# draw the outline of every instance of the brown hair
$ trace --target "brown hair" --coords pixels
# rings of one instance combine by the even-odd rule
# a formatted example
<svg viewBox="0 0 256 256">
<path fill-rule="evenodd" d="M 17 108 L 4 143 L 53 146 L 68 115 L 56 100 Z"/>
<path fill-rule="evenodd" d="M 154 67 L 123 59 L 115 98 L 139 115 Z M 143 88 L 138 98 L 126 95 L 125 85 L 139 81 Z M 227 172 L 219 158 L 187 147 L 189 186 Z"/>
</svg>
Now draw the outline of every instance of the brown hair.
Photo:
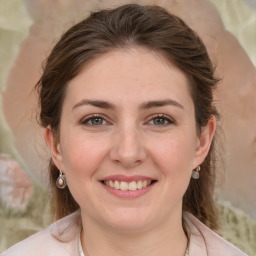
<svg viewBox="0 0 256 256">
<path fill-rule="evenodd" d="M 40 100 L 40 120 L 43 127 L 50 126 L 58 138 L 59 127 L 63 100 L 68 82 L 79 73 L 84 64 L 100 55 L 112 50 L 139 46 L 155 51 L 182 70 L 188 79 L 189 86 L 195 109 L 195 118 L 198 130 L 207 124 L 212 115 L 219 116 L 213 104 L 213 89 L 218 81 L 214 76 L 214 69 L 207 52 L 206 48 L 196 33 L 191 29 L 179 18 L 169 13 L 163 8 L 156 6 L 142 6 L 135 4 L 127 4 L 114 9 L 97 11 L 93 13 L 86 19 L 69 29 L 61 38 L 52 51 L 45 64 L 43 75 L 37 84 Z M 215 181 L 215 151 L 213 142 L 209 152 L 201 167 L 199 180 L 191 179 L 190 183 L 183 200 L 183 210 L 191 213 L 212 229 L 217 227 L 217 215 L 213 200 L 213 196 Z M 66 216 L 79 208 L 67 187 L 63 190 L 59 190 L 55 184 L 59 171 L 51 159 L 49 168 L 51 187 L 53 194 L 53 204 L 55 208 L 55 215 L 57 219 Z"/>
</svg>

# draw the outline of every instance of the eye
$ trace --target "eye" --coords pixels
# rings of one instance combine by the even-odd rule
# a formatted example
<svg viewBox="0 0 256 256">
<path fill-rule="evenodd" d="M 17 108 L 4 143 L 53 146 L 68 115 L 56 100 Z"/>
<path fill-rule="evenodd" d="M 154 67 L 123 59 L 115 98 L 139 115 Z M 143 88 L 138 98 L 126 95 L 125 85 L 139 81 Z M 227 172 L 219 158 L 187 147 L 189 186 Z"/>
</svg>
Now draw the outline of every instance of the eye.
<svg viewBox="0 0 256 256">
<path fill-rule="evenodd" d="M 91 126 L 97 126 L 106 125 L 107 123 L 107 122 L 102 116 L 98 115 L 95 115 L 88 117 L 82 120 L 81 123 L 81 124 Z"/>
<path fill-rule="evenodd" d="M 155 115 L 149 122 L 150 125 L 162 126 L 166 126 L 174 123 L 170 118 L 164 115 Z"/>
</svg>

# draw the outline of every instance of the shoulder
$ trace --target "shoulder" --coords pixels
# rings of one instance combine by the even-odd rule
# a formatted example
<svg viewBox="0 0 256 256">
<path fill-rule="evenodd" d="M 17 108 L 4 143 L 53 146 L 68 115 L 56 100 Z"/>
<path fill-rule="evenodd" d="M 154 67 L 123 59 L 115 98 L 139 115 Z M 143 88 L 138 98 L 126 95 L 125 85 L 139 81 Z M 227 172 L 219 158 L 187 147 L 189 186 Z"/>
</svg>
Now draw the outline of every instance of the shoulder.
<svg viewBox="0 0 256 256">
<path fill-rule="evenodd" d="M 18 256 L 16 255 L 25 256 L 41 256 L 45 255 L 50 256 L 55 256 L 60 255 L 64 256 L 69 255 L 75 255 L 74 252 L 78 251 L 77 246 L 78 237 L 80 226 L 80 215 L 78 211 L 72 214 L 63 218 L 54 223 L 47 228 L 39 232 L 16 244 L 4 252 L 0 254 L 2 256 Z"/>
<path fill-rule="evenodd" d="M 232 244 L 227 241 L 214 232 L 206 226 L 190 213 L 185 213 L 184 218 L 189 227 L 191 234 L 190 244 L 191 254 L 189 255 L 193 256 L 200 251 L 200 255 L 217 256 L 246 256 L 246 254 Z M 193 253 L 193 249 L 194 251 L 196 253 Z"/>
</svg>

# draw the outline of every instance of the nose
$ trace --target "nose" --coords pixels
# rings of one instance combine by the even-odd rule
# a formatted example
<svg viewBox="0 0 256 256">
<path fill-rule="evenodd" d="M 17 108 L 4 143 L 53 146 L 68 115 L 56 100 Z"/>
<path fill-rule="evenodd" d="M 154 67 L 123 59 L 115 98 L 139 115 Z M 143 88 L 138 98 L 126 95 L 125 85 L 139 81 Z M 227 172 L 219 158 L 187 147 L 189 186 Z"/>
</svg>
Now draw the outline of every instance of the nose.
<svg viewBox="0 0 256 256">
<path fill-rule="evenodd" d="M 111 160 L 121 165 L 126 168 L 132 168 L 144 162 L 147 156 L 143 140 L 143 137 L 138 128 L 137 128 L 133 126 L 131 127 L 125 127 L 118 129 L 114 136 L 113 143 L 111 149 L 110 156 Z"/>
</svg>

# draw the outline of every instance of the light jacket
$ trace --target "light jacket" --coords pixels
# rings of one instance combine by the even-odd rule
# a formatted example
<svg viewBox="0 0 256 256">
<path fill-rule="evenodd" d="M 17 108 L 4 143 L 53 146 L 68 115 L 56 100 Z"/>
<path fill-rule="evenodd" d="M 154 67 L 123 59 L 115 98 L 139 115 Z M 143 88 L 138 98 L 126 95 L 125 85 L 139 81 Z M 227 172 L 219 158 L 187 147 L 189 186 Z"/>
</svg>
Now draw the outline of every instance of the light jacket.
<svg viewBox="0 0 256 256">
<path fill-rule="evenodd" d="M 81 226 L 81 219 L 79 211 L 72 214 L 54 223 L 44 230 L 31 236 L 19 243 L 13 246 L 6 251 L 0 254 L 2 256 L 75 256 L 79 256 L 79 251 L 78 247 L 79 241 L 79 237 Z M 184 218 L 191 232 L 190 237 L 189 256 L 245 256 L 247 255 L 233 245 L 222 238 L 207 227 L 192 215 L 188 213 L 184 213 Z"/>
</svg>

